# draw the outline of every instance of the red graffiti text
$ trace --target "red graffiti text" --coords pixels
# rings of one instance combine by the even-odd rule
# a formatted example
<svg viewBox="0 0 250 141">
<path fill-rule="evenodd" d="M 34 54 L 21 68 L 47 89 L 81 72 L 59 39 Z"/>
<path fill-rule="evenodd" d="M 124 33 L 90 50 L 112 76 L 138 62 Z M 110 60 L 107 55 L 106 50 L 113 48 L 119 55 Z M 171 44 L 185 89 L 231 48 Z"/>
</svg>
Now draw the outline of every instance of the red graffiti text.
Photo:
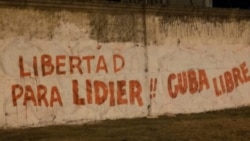
<svg viewBox="0 0 250 141">
<path fill-rule="evenodd" d="M 191 94 L 194 94 L 201 91 L 205 89 L 209 89 L 210 88 L 207 76 L 205 70 L 201 69 L 197 71 L 193 70 L 190 70 L 186 72 L 181 72 L 176 74 L 174 73 L 170 74 L 168 78 L 168 90 L 170 97 L 175 98 L 177 97 L 179 93 L 184 94 L 188 92 Z"/>
<path fill-rule="evenodd" d="M 35 89 L 33 88 L 29 85 L 24 86 L 17 84 L 13 85 L 12 86 L 12 96 L 13 106 L 17 106 L 18 104 L 18 100 L 21 100 L 23 105 L 25 106 L 29 103 L 34 105 L 32 106 L 40 106 L 45 105 L 43 106 L 49 107 L 47 106 L 53 107 L 55 103 L 57 103 L 61 106 L 63 105 L 59 91 L 57 87 L 53 86 L 50 90 L 44 85 L 37 85 Z"/>
<path fill-rule="evenodd" d="M 115 54 L 112 57 L 112 68 L 109 68 L 106 60 L 104 56 L 103 55 L 97 56 L 71 56 L 61 55 L 53 56 L 46 54 L 44 54 L 39 57 L 35 56 L 32 57 L 34 58 L 27 58 L 27 60 L 32 60 L 33 63 L 31 67 L 29 67 L 25 68 L 25 60 L 23 56 L 19 56 L 19 74 L 21 77 L 40 76 L 58 75 L 75 74 L 80 74 L 105 73 L 109 73 L 111 72 L 116 73 L 120 71 L 124 68 L 125 63 L 124 59 L 121 55 Z"/>
<path fill-rule="evenodd" d="M 107 83 L 97 80 L 92 81 L 90 80 L 86 80 L 85 83 L 86 90 L 85 94 L 79 92 L 79 85 L 78 80 L 74 80 L 72 81 L 73 103 L 76 105 L 80 105 L 93 104 L 100 105 L 107 101 L 109 101 L 109 105 L 111 106 L 120 105 L 125 105 L 129 104 L 133 105 L 137 103 L 139 106 L 143 106 L 143 103 L 141 95 L 142 93 L 142 88 L 140 82 L 136 80 L 130 80 L 128 83 L 124 80 L 120 80 L 116 82 L 112 81 L 110 81 Z"/>
<path fill-rule="evenodd" d="M 250 74 L 249 76 L 248 71 L 249 71 L 246 65 L 246 62 L 243 62 L 243 63 L 238 66 L 240 67 L 235 67 L 231 69 L 233 70 L 227 71 L 223 74 L 218 77 L 214 77 L 213 80 L 213 82 L 215 93 L 218 97 L 219 96 L 226 93 L 230 93 L 241 84 L 243 84 L 249 82 L 250 82 Z"/>
</svg>

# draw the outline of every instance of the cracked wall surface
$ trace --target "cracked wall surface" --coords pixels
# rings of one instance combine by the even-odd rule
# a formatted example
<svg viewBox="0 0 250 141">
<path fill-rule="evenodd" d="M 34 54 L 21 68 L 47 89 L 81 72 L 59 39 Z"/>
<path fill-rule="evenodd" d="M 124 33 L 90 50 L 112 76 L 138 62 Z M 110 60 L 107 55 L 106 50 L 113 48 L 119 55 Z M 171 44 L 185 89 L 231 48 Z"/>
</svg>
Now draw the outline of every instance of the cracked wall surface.
<svg viewBox="0 0 250 141">
<path fill-rule="evenodd" d="M 60 124 L 75 124 L 108 119 L 131 118 L 183 113 L 194 113 L 250 105 L 249 93 L 250 89 L 250 20 L 246 18 L 222 18 L 210 16 L 198 16 L 159 14 L 149 14 L 145 12 L 125 13 L 109 13 L 60 10 L 43 10 L 23 8 L 0 8 L 0 104 L 0 128 L 12 127 L 16 128 Z"/>
</svg>

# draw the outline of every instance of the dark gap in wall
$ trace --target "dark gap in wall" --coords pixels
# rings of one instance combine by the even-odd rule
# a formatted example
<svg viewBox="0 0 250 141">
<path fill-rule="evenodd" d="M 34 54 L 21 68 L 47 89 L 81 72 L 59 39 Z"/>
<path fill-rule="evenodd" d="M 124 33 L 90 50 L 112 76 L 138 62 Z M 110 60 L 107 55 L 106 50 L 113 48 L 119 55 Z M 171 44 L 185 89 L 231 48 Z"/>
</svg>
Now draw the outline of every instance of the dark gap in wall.
<svg viewBox="0 0 250 141">
<path fill-rule="evenodd" d="M 213 0 L 213 7 L 222 8 L 233 8 L 246 9 L 250 9 L 250 1 L 248 0 Z"/>
</svg>

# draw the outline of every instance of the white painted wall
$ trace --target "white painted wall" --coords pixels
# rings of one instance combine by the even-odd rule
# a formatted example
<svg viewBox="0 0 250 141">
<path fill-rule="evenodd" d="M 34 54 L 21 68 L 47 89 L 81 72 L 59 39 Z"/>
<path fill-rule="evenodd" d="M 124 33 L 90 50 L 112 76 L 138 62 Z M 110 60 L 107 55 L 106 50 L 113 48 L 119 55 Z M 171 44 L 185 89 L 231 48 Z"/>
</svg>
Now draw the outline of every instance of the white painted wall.
<svg viewBox="0 0 250 141">
<path fill-rule="evenodd" d="M 90 14 L 79 12 L 72 13 L 66 11 L 50 13 L 45 11 L 36 11 L 24 9 L 7 9 L 1 8 L 0 13 L 1 23 L 3 28 L 0 36 L 0 128 L 13 127 L 18 128 L 22 127 L 41 126 L 56 124 L 75 124 L 108 119 L 129 118 L 163 115 L 169 113 L 194 113 L 241 106 L 250 104 L 249 92 L 250 88 L 250 53 L 249 28 L 250 22 L 246 20 L 238 21 L 205 21 L 200 18 L 194 18 L 187 21 L 177 17 L 147 16 L 146 22 L 147 26 L 146 47 L 144 44 L 141 18 L 136 18 L 135 23 L 128 22 L 129 16 L 124 29 L 118 26 L 117 31 L 107 31 L 110 41 L 104 42 L 91 37 L 94 25 L 91 25 Z M 191 80 L 187 82 L 188 90 L 183 94 L 178 93 L 176 97 L 171 96 L 169 90 L 175 91 L 175 86 L 178 82 L 177 75 L 182 72 L 191 73 L 185 77 Z M 134 36 L 139 40 L 123 41 L 119 40 L 130 38 L 118 38 L 119 34 L 111 34 L 118 31 L 122 34 L 127 33 L 126 29 L 130 29 L 130 24 L 135 26 L 136 33 Z M 112 29 L 122 21 L 118 16 L 107 16 L 109 20 L 100 18 L 99 22 Z M 224 75 L 235 75 L 231 78 L 227 77 L 227 86 L 223 78 L 225 93 L 216 96 L 215 80 L 219 89 L 220 75 Z M 49 70 L 52 63 L 55 69 L 51 75 L 42 75 L 43 66 Z M 74 60 L 72 74 L 70 70 L 70 56 L 79 57 L 80 61 Z M 45 60 L 42 66 L 41 59 L 42 55 L 51 55 L 52 62 Z M 202 86 L 202 89 L 189 89 L 192 85 Z M 47 88 L 46 95 L 44 89 L 37 91 L 37 86 Z M 108 95 L 102 100 L 95 97 L 103 97 L 104 93 Z M 92 100 L 87 97 L 88 93 L 92 93 Z M 37 68 L 35 63 L 34 56 L 37 60 Z M 195 72 L 195 79 L 191 72 Z M 84 99 L 85 105 L 80 101 Z M 90 80 L 90 85 L 85 81 Z M 21 55 L 23 60 L 19 61 Z M 77 93 L 79 97 L 73 96 Z M 23 70 L 24 75 L 20 74 Z M 90 58 L 88 62 L 86 57 Z M 10 18 L 14 16 L 18 18 Z M 82 69 L 82 73 L 78 69 Z"/>
</svg>

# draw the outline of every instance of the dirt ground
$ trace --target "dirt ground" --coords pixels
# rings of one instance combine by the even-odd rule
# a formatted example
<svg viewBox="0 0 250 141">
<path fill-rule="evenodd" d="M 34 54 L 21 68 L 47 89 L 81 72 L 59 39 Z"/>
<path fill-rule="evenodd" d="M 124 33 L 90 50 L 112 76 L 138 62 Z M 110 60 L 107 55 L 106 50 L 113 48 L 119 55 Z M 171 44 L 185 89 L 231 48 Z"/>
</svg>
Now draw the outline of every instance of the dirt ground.
<svg viewBox="0 0 250 141">
<path fill-rule="evenodd" d="M 242 107 L 242 108 L 197 114 L 181 115 L 172 116 L 170 117 L 164 116 L 157 118 L 152 118 L 124 119 L 112 121 L 110 120 L 100 122 L 92 124 L 76 125 L 65 125 L 44 127 L 21 129 L 0 129 L 0 141 L 139 141 L 204 141 L 249 141 L 250 137 L 250 107 Z"/>
</svg>

